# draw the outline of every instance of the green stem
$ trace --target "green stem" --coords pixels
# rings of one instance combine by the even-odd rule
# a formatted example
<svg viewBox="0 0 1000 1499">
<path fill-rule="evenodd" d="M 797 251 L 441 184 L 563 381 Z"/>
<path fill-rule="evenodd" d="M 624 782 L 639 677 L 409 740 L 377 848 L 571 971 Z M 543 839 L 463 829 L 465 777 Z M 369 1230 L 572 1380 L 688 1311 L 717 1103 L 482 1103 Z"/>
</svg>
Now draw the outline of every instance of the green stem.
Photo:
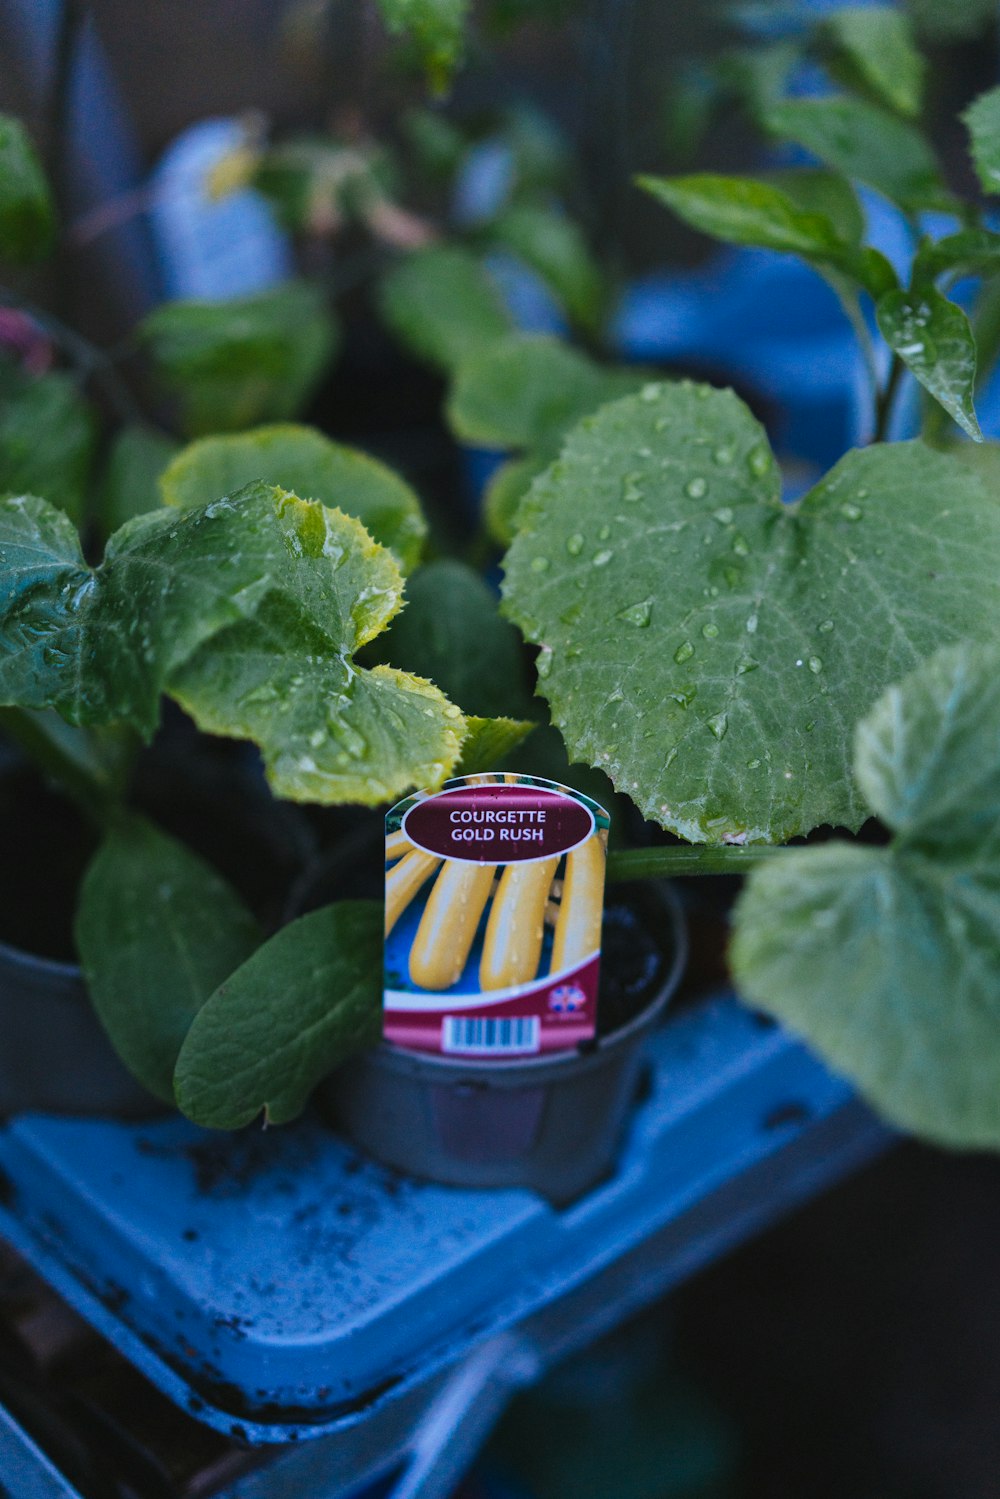
<svg viewBox="0 0 1000 1499">
<path fill-rule="evenodd" d="M 789 853 L 783 846 L 761 844 L 746 846 L 735 845 L 707 846 L 674 845 L 612 850 L 608 856 L 607 877 L 609 881 L 625 881 L 637 879 L 698 875 L 742 874 L 759 864 Z"/>
<path fill-rule="evenodd" d="M 873 441 L 877 443 L 886 440 L 896 396 L 905 367 L 899 357 L 894 354 L 888 378 L 876 401 L 876 420 Z"/>
</svg>

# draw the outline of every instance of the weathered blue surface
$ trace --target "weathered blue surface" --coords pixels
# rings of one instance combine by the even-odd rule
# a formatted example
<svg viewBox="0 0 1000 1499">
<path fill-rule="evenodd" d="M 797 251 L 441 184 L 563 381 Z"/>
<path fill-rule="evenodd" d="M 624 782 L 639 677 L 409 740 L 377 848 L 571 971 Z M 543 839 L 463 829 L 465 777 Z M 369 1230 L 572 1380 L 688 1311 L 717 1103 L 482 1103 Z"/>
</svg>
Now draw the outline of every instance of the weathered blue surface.
<svg viewBox="0 0 1000 1499">
<path fill-rule="evenodd" d="M 0 1134 L 1 1229 L 44 1275 L 162 1389 L 214 1426 L 254 1442 L 287 1441 L 342 1430 L 459 1359 L 479 1341 L 558 1302 L 750 1168 L 780 1155 L 792 1140 L 849 1103 L 850 1089 L 783 1033 L 725 999 L 677 1017 L 652 1040 L 650 1092 L 638 1110 L 615 1177 L 563 1213 L 526 1191 L 470 1192 L 411 1182 L 361 1159 L 317 1121 L 279 1130 L 213 1136 L 174 1118 L 147 1126 L 22 1117 Z M 820 1158 L 806 1190 L 820 1187 L 832 1172 Z M 724 1223 L 712 1239 L 715 1253 L 727 1238 Z"/>
</svg>

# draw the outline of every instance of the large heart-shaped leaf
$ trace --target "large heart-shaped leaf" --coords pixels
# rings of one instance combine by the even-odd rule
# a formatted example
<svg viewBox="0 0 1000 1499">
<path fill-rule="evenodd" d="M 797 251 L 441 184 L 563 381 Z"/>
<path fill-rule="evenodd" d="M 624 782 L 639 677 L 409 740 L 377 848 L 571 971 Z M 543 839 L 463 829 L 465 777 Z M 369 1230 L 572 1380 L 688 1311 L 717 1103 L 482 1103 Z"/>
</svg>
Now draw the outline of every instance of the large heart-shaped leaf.
<svg viewBox="0 0 1000 1499">
<path fill-rule="evenodd" d="M 99 1017 L 122 1060 L 152 1094 L 173 1101 L 172 1077 L 180 1047 L 196 1014 L 218 985 L 254 951 L 261 938 L 255 922 L 227 881 L 192 852 L 140 817 L 127 817 L 114 825 L 86 870 L 76 924 L 76 940 L 88 988 Z"/>
<path fill-rule="evenodd" d="M 431 684 L 382 667 L 367 672 L 354 664 L 352 654 L 380 632 L 401 606 L 402 578 L 389 552 L 372 541 L 360 523 L 335 510 L 260 483 L 187 512 L 163 511 L 141 516 L 114 535 L 99 569 L 86 566 L 70 521 L 43 501 L 20 497 L 0 504 L 0 702 L 25 707 L 54 707 L 73 722 L 128 721 L 148 736 L 157 724 L 160 693 L 174 695 L 206 729 L 258 741 L 276 790 L 303 799 L 374 802 L 391 799 L 412 785 L 434 785 L 457 762 L 464 726 L 461 713 Z"/>
<path fill-rule="evenodd" d="M 341 902 L 304 916 L 278 932 L 216 990 L 195 1019 L 181 1050 L 174 1078 L 176 1100 L 184 1113 L 204 1126 L 226 1129 L 242 1127 L 262 1113 L 271 1124 L 289 1121 L 300 1113 L 313 1087 L 328 1073 L 358 1051 L 377 1042 L 381 1031 L 381 967 L 383 912 L 378 902 Z"/>
<path fill-rule="evenodd" d="M 539 684 L 572 755 L 598 765 L 655 821 L 693 841 L 781 841 L 825 822 L 856 827 L 866 813 L 850 773 L 850 733 L 882 689 L 942 644 L 968 635 L 995 639 L 1000 621 L 1000 510 L 970 469 L 917 443 L 886 445 L 852 453 L 796 505 L 781 504 L 780 476 L 762 429 L 734 394 L 686 383 L 648 386 L 643 393 L 608 406 L 573 430 L 558 462 L 537 480 L 518 513 L 519 533 L 506 558 L 505 609 L 540 648 Z"/>
<path fill-rule="evenodd" d="M 160 486 L 164 503 L 184 509 L 203 504 L 235 492 L 253 480 L 263 480 L 305 498 L 320 501 L 360 520 L 374 539 L 391 550 L 405 572 L 417 564 L 427 530 L 419 500 L 413 490 L 388 467 L 358 450 L 334 442 L 313 428 L 292 424 L 275 424 L 244 433 L 204 438 L 187 446 L 163 473 Z"/>
<path fill-rule="evenodd" d="M 959 1148 L 1000 1147 L 1000 759 L 1000 649 L 965 645 L 946 649 L 883 697 L 858 729 L 855 755 L 858 780 L 873 809 L 897 832 L 889 849 L 829 845 L 794 852 L 753 873 L 739 904 L 732 959 L 743 994 L 802 1033 L 835 1067 L 849 1075 L 884 1113 L 905 1127 Z"/>
</svg>

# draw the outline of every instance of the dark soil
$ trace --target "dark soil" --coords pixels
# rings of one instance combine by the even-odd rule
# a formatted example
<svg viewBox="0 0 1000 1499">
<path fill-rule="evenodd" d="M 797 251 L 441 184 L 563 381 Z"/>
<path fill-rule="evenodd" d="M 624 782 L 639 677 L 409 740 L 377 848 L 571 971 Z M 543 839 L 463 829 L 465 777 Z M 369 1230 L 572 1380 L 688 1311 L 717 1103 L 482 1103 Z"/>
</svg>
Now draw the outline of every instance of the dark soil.
<svg viewBox="0 0 1000 1499">
<path fill-rule="evenodd" d="M 602 929 L 601 971 L 598 1008 L 598 1035 L 607 1035 L 623 1027 L 636 1017 L 650 1001 L 667 975 L 674 956 L 674 946 L 666 912 L 649 889 L 637 885 L 611 888 L 605 910 Z"/>
</svg>

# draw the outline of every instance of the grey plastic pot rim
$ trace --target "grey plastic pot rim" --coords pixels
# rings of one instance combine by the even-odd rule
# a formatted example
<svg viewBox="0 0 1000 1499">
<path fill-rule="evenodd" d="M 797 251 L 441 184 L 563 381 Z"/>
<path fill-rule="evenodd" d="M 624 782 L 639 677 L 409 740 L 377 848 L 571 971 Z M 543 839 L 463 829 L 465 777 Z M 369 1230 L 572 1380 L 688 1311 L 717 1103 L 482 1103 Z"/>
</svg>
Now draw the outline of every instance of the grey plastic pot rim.
<svg viewBox="0 0 1000 1499">
<path fill-rule="evenodd" d="M 673 956 L 669 969 L 652 999 L 626 1024 L 597 1038 L 583 1048 L 541 1056 L 482 1062 L 407 1049 L 383 1040 L 372 1050 L 382 1068 L 410 1075 L 419 1074 L 445 1082 L 463 1073 L 500 1086 L 508 1079 L 511 1085 L 530 1076 L 540 1082 L 545 1075 L 585 1071 L 599 1065 L 607 1053 L 627 1045 L 636 1033 L 647 1029 L 675 992 L 687 962 L 688 938 L 680 902 L 672 883 L 665 880 L 642 882 L 661 899 L 670 922 Z"/>
<path fill-rule="evenodd" d="M 79 964 L 48 958 L 17 947 L 0 940 L 0 961 L 13 967 L 36 972 L 53 979 L 62 979 L 67 985 L 74 984 L 84 985 L 83 973 Z"/>
</svg>

